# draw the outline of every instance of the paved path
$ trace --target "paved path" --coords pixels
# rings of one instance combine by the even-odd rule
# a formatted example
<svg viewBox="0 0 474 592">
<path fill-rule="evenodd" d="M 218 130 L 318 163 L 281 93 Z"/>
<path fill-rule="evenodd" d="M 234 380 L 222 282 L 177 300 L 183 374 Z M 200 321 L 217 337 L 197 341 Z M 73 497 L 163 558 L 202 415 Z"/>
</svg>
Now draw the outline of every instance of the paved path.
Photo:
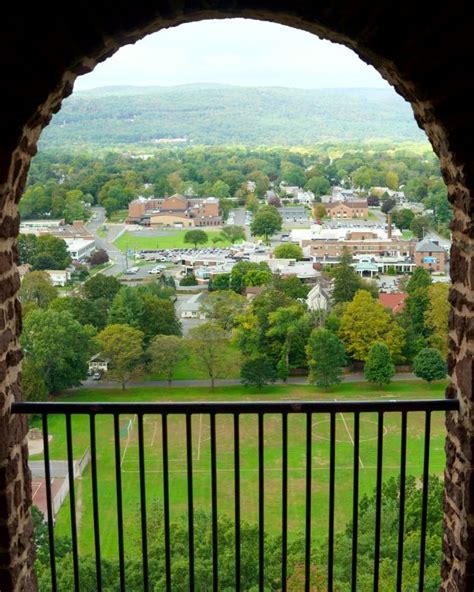
<svg viewBox="0 0 474 592">
<path fill-rule="evenodd" d="M 77 388 L 112 389 L 121 388 L 117 382 L 103 381 L 96 381 L 89 379 L 82 383 L 82 386 Z M 171 388 L 176 387 L 210 387 L 210 380 L 177 380 L 172 382 Z M 164 387 L 169 388 L 167 381 L 133 381 L 128 383 L 126 387 Z M 366 382 L 363 373 L 355 373 L 343 376 L 343 382 Z M 221 379 L 215 381 L 215 386 L 229 386 L 242 385 L 239 379 Z M 289 377 L 286 384 L 293 384 L 308 385 L 308 379 L 305 375 L 301 377 Z M 410 373 L 401 373 L 394 376 L 393 381 L 414 380 L 418 380 L 414 374 Z M 280 380 L 275 384 L 284 384 Z"/>
</svg>

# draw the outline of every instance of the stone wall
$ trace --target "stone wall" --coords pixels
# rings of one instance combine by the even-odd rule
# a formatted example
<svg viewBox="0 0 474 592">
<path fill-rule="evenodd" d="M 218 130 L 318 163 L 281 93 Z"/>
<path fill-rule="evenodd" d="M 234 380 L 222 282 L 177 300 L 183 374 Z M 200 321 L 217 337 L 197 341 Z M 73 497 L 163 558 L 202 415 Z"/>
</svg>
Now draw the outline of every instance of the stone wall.
<svg viewBox="0 0 474 592">
<path fill-rule="evenodd" d="M 474 481 L 472 472 L 474 441 L 472 369 L 473 365 L 474 309 L 474 232 L 472 191 L 474 187 L 474 118 L 472 114 L 472 66 L 474 55 L 474 37 L 464 1 L 423 3 L 355 0 L 297 1 L 190 0 L 185 2 L 138 0 L 103 0 L 99 3 L 83 2 L 72 6 L 54 1 L 27 6 L 18 2 L 4 4 L 0 24 L 0 85 L 3 107 L 0 123 L 0 590 L 33 590 L 30 513 L 30 478 L 26 466 L 25 419 L 9 416 L 11 401 L 21 399 L 19 380 L 21 355 L 18 345 L 21 315 L 15 297 L 19 283 L 15 265 L 15 238 L 18 232 L 17 205 L 39 134 L 72 88 L 76 75 L 87 72 L 122 46 L 158 29 L 200 19 L 242 16 L 274 21 L 306 30 L 351 47 L 367 62 L 372 64 L 412 104 L 417 123 L 425 129 L 437 153 L 456 213 L 453 227 L 452 274 L 449 371 L 453 379 L 447 395 L 461 399 L 461 413 L 448 418 L 449 437 L 447 443 L 445 560 L 443 566 L 443 590 L 471 592 L 474 588 Z"/>
</svg>

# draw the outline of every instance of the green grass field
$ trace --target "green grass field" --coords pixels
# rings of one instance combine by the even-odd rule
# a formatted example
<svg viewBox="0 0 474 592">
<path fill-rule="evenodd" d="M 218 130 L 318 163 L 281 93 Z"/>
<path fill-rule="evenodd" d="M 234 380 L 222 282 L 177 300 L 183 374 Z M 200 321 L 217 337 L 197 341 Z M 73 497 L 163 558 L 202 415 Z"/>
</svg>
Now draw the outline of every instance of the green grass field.
<svg viewBox="0 0 474 592">
<path fill-rule="evenodd" d="M 120 235 L 114 243 L 120 250 L 125 251 L 128 249 L 138 250 L 145 249 L 160 249 L 183 248 L 193 248 L 193 245 L 184 242 L 184 236 L 188 230 L 171 230 L 167 235 L 152 237 L 154 236 L 137 236 L 136 233 L 127 231 Z M 210 247 L 215 247 L 211 239 L 221 233 L 218 231 L 205 230 L 209 239 L 207 245 L 201 245 L 201 248 Z M 231 245 L 230 241 L 220 241 L 215 245 L 217 248 Z"/>
<path fill-rule="evenodd" d="M 60 398 L 65 401 L 154 401 L 317 400 L 442 398 L 445 385 L 406 381 L 394 383 L 382 391 L 363 383 L 349 383 L 341 385 L 330 392 L 321 392 L 316 387 L 295 385 L 266 387 L 259 392 L 240 386 L 218 388 L 211 395 L 208 388 L 131 388 L 126 391 L 82 391 Z M 98 447 L 97 452 L 101 547 L 104 558 L 117 557 L 116 498 L 112 417 L 98 415 L 96 421 Z M 312 416 L 312 485 L 313 535 L 315 542 L 324 541 L 327 535 L 329 456 L 329 416 Z M 288 419 L 289 433 L 288 451 L 289 473 L 289 531 L 292 537 L 302 534 L 304 526 L 306 442 L 306 418 L 291 414 Z M 139 527 L 139 469 L 137 418 L 132 416 L 120 416 L 123 433 L 120 451 L 124 508 L 125 541 L 134 540 L 133 534 Z M 265 420 L 265 517 L 267 530 L 276 534 L 281 527 L 281 467 L 282 425 L 280 416 L 266 415 Z M 352 506 L 353 450 L 353 418 L 348 414 L 339 415 L 336 421 L 336 529 L 342 529 L 350 519 Z M 240 470 L 242 521 L 257 522 L 258 498 L 257 418 L 243 414 L 240 418 Z M 170 488 L 172 516 L 187 511 L 187 502 L 185 422 L 183 417 L 168 416 Z M 209 415 L 195 415 L 192 420 L 194 509 L 210 510 L 210 460 Z M 219 511 L 232 516 L 234 505 L 234 483 L 233 418 L 228 416 L 217 416 L 217 450 Z M 145 416 L 144 431 L 147 503 L 163 498 L 162 479 L 162 424 L 159 416 Z M 376 416 L 363 413 L 361 420 L 359 465 L 361 494 L 373 492 L 376 476 Z M 81 478 L 76 481 L 76 513 L 79 524 L 80 553 L 93 554 L 94 546 L 90 464 Z M 385 414 L 383 447 L 384 479 L 399 474 L 400 450 L 400 414 Z M 407 471 L 417 477 L 422 474 L 423 450 L 423 413 L 409 415 L 408 434 Z M 442 413 L 434 413 L 432 420 L 430 472 L 441 475 L 444 467 L 444 418 Z M 63 416 L 49 416 L 50 450 L 53 459 L 66 459 L 65 421 Z M 80 458 L 90 444 L 88 418 L 77 416 L 73 418 L 74 459 Z M 67 498 L 57 518 L 57 533 L 64 535 L 70 534 L 69 502 Z M 128 544 L 127 553 L 138 552 Z M 130 421 L 131 430 L 125 430 Z"/>
</svg>

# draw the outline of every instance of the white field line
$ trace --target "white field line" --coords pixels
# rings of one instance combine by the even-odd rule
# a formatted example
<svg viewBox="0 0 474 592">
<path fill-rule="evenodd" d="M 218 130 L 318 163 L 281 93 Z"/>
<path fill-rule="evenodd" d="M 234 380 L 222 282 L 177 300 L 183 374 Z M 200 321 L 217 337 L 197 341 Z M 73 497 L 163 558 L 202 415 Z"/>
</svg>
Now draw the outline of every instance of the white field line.
<svg viewBox="0 0 474 592">
<path fill-rule="evenodd" d="M 133 429 L 136 417 L 138 416 L 134 415 L 131 428 L 128 430 L 127 435 L 127 439 L 122 457 L 121 462 L 121 467 L 122 467 L 125 457 L 130 441 L 130 435 Z"/>
<path fill-rule="evenodd" d="M 353 439 L 349 429 L 346 421 L 343 414 L 341 413 L 340 413 L 344 426 L 352 444 L 355 449 L 355 443 Z M 358 457 L 361 468 L 365 468 L 361 458 L 359 454 L 359 457 Z M 336 398 L 335 401 L 336 403 Z"/>
<path fill-rule="evenodd" d="M 241 468 L 240 473 L 256 473 L 260 470 L 257 468 Z M 288 467 L 288 472 L 298 472 L 305 473 L 306 469 L 297 467 Z M 217 473 L 235 473 L 234 467 L 226 469 L 222 468 L 218 468 Z M 193 474 L 203 473 L 208 474 L 210 473 L 210 469 L 195 469 L 193 466 Z M 187 473 L 187 468 L 181 469 L 170 469 L 168 474 L 177 473 Z M 337 470 L 345 470 L 350 471 L 353 469 L 353 465 L 351 464 L 346 466 L 339 466 Z M 281 468 L 264 468 L 264 472 L 282 472 Z M 128 473 L 140 473 L 139 469 L 128 469 L 124 468 L 121 472 Z M 147 469 L 145 473 L 163 473 L 163 469 Z M 313 466 L 312 470 L 319 471 L 327 471 L 329 467 L 325 466 L 319 467 Z M 400 465 L 384 465 L 384 468 L 396 470 L 400 468 Z M 365 469 L 376 471 L 378 465 L 367 465 Z M 416 463 L 407 463 L 407 467 L 419 467 L 420 465 Z M 444 464 L 432 468 L 441 471 L 445 468 Z M 130 463 L 138 464 L 136 461 L 125 461 L 125 464 Z"/>
<path fill-rule="evenodd" d="M 199 422 L 199 432 L 197 450 L 197 455 L 196 460 L 199 461 L 200 459 L 201 448 L 202 428 L 203 419 L 203 415 L 201 412 Z"/>
<path fill-rule="evenodd" d="M 154 429 L 151 442 L 150 445 L 150 447 L 153 447 L 155 442 L 156 433 L 158 424 L 159 423 L 155 421 L 154 425 Z"/>
</svg>

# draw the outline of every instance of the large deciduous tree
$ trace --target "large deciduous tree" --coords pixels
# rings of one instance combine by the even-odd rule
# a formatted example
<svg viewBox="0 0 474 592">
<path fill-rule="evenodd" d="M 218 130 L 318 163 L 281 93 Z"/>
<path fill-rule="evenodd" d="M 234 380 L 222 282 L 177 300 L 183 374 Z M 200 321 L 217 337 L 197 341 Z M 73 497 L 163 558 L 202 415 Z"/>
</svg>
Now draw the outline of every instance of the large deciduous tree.
<svg viewBox="0 0 474 592">
<path fill-rule="evenodd" d="M 428 338 L 428 342 L 433 348 L 438 349 L 442 356 L 446 359 L 448 351 L 448 318 L 450 307 L 448 300 L 449 285 L 444 283 L 437 283 L 428 287 L 428 297 L 429 303 L 428 307 L 425 311 L 424 316 L 425 324 L 430 333 Z"/>
<path fill-rule="evenodd" d="M 352 256 L 347 248 L 343 248 L 343 252 L 338 263 L 334 268 L 331 273 L 334 279 L 334 285 L 332 297 L 335 304 L 351 301 L 356 293 L 361 288 L 361 281 L 351 264 L 353 261 Z"/>
<path fill-rule="evenodd" d="M 137 376 L 143 371 L 143 340 L 144 336 L 143 332 L 127 324 L 113 324 L 108 326 L 97 335 L 97 341 L 100 345 L 102 354 L 110 360 L 110 368 L 107 373 L 108 377 L 119 382 L 124 390 L 127 383 L 132 377 Z"/>
<path fill-rule="evenodd" d="M 373 345 L 378 342 L 383 343 L 387 346 L 392 358 L 396 360 L 400 355 L 404 342 L 404 331 L 392 318 L 382 305 L 377 301 L 366 291 L 360 290 L 356 294 L 352 302 L 348 304 L 342 317 L 339 331 L 339 335 L 342 340 L 349 355 L 355 360 L 366 362 Z"/>
<path fill-rule="evenodd" d="M 253 236 L 263 236 L 266 243 L 268 243 L 268 238 L 282 229 L 282 217 L 275 206 L 264 205 L 256 213 L 251 224 L 251 232 Z"/>
<path fill-rule="evenodd" d="M 281 244 L 275 247 L 273 251 L 274 258 L 290 259 L 303 260 L 303 252 L 302 248 L 298 245 L 291 243 Z"/>
<path fill-rule="evenodd" d="M 188 346 L 201 368 L 205 371 L 211 382 L 211 388 L 214 389 L 216 378 L 223 377 L 230 366 L 227 351 L 227 347 L 229 343 L 226 332 L 216 321 L 209 321 L 199 326 L 195 327 L 190 330 L 187 338 Z"/>
<path fill-rule="evenodd" d="M 246 298 L 231 290 L 219 290 L 210 293 L 202 302 L 200 306 L 200 313 L 204 315 L 207 319 L 216 321 L 225 331 L 229 331 L 236 323 L 236 318 L 243 313 L 247 305 Z"/>
<path fill-rule="evenodd" d="M 179 363 L 186 359 L 188 354 L 183 339 L 175 335 L 156 335 L 151 341 L 148 348 L 148 352 L 150 359 L 149 367 L 152 372 L 156 373 L 163 374 L 170 386 L 172 381 L 175 370 Z"/>
<path fill-rule="evenodd" d="M 86 298 L 93 300 L 104 298 L 111 303 L 117 293 L 122 287 L 119 281 L 114 276 L 108 276 L 98 273 L 85 282 L 82 289 Z"/>
<path fill-rule="evenodd" d="M 309 380 L 318 386 L 328 388 L 341 382 L 343 368 L 346 362 L 346 356 L 343 344 L 339 338 L 333 332 L 326 329 L 314 329 L 310 335 L 306 349 L 308 358 L 308 363 L 310 370 Z"/>
<path fill-rule="evenodd" d="M 91 327 L 84 327 L 67 312 L 59 312 L 41 309 L 30 312 L 25 318 L 21 340 L 26 359 L 42 376 L 49 393 L 55 393 L 69 387 L 78 385 L 82 379 L 86 377 L 88 359 L 92 350 L 92 339 L 93 331 Z"/>
<path fill-rule="evenodd" d="M 241 365 L 240 376 L 242 384 L 249 386 L 255 386 L 260 389 L 265 385 L 269 383 L 274 383 L 277 379 L 277 372 L 271 360 L 266 355 L 260 354 L 253 357 L 244 359 Z"/>
<path fill-rule="evenodd" d="M 208 236 L 206 232 L 202 230 L 197 229 L 195 230 L 190 230 L 185 233 L 184 238 L 184 243 L 189 244 L 193 244 L 196 249 L 198 245 L 205 245 L 208 241 Z"/>
<path fill-rule="evenodd" d="M 58 293 L 57 289 L 53 286 L 49 275 L 44 271 L 32 271 L 24 276 L 18 295 L 22 304 L 33 303 L 42 308 L 47 308 L 51 302 L 53 300 L 57 297 Z"/>
</svg>

